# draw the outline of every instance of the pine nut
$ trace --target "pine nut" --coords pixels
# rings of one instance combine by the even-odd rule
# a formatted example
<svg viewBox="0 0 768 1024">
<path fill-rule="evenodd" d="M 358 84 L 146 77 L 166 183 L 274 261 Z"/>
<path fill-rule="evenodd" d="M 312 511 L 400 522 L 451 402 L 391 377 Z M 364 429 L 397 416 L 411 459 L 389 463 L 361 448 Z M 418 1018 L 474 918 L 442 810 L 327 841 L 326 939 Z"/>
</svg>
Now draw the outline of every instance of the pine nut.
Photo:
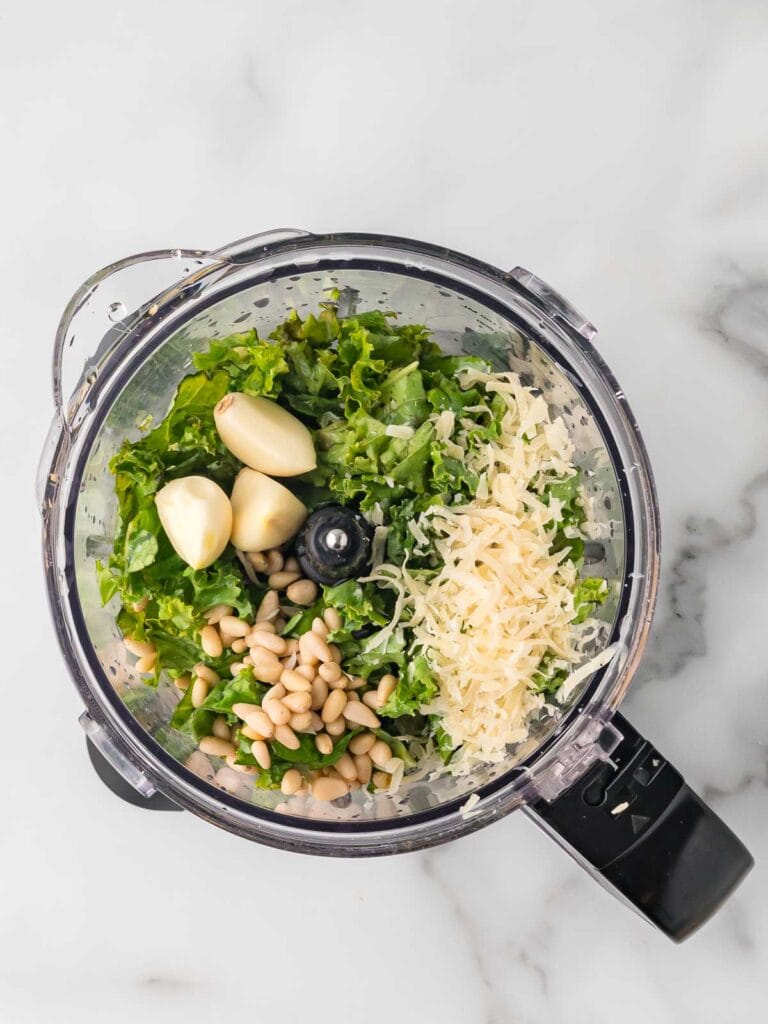
<svg viewBox="0 0 768 1024">
<path fill-rule="evenodd" d="M 309 693 L 311 689 L 311 683 L 304 675 L 294 670 L 288 669 L 284 669 L 281 674 L 280 679 L 281 684 L 289 691 L 294 692 L 305 692 Z"/>
<path fill-rule="evenodd" d="M 323 613 L 323 618 L 330 631 L 334 632 L 342 628 L 343 621 L 338 611 L 332 607 L 328 607 Z"/>
<path fill-rule="evenodd" d="M 304 579 L 298 579 L 286 588 L 286 595 L 289 601 L 297 605 L 304 607 L 311 605 L 316 601 L 318 594 L 318 590 L 317 586 L 313 581 Z"/>
<path fill-rule="evenodd" d="M 336 689 L 331 692 L 322 707 L 321 716 L 325 723 L 329 723 L 335 721 L 343 712 L 347 703 L 347 697 L 345 691 Z"/>
<path fill-rule="evenodd" d="M 195 665 L 193 670 L 195 675 L 203 679 L 211 685 L 215 685 L 220 681 L 220 677 L 213 669 L 201 662 Z"/>
<path fill-rule="evenodd" d="M 230 740 L 230 730 L 225 716 L 219 715 L 214 719 L 212 727 L 213 735 L 219 738 Z"/>
<path fill-rule="evenodd" d="M 275 739 L 289 749 L 294 750 L 300 748 L 300 741 L 288 724 L 277 725 L 275 729 Z"/>
<path fill-rule="evenodd" d="M 379 768 L 384 768 L 392 757 L 392 751 L 388 744 L 381 740 L 377 740 L 370 749 L 369 755 L 374 765 Z"/>
<path fill-rule="evenodd" d="M 347 784 L 343 779 L 322 777 L 314 781 L 311 786 L 311 792 L 314 799 L 321 801 L 330 802 L 348 794 L 349 789 Z"/>
<path fill-rule="evenodd" d="M 348 702 L 359 701 L 360 699 L 359 694 L 355 691 L 347 691 Z"/>
<path fill-rule="evenodd" d="M 240 729 L 240 733 L 247 738 L 251 740 L 265 740 L 271 737 L 271 731 L 269 735 L 265 735 L 261 730 L 256 730 L 245 724 L 244 723 Z"/>
<path fill-rule="evenodd" d="M 335 660 L 332 652 L 325 640 L 316 633 L 309 631 L 300 636 L 299 646 L 302 659 L 314 658 L 321 662 L 328 662 Z"/>
<path fill-rule="evenodd" d="M 253 667 L 253 657 L 249 654 L 242 658 L 243 664 L 249 667 Z"/>
<path fill-rule="evenodd" d="M 325 682 L 330 684 L 338 680 L 342 674 L 340 666 L 336 662 L 332 662 L 321 664 L 318 669 L 318 673 Z"/>
<path fill-rule="evenodd" d="M 380 726 L 380 720 L 368 706 L 359 701 L 348 702 L 344 709 L 343 713 L 348 722 L 368 728 L 376 728 Z"/>
<path fill-rule="evenodd" d="M 268 770 L 271 766 L 271 758 L 269 750 L 266 743 L 261 740 L 256 740 L 251 745 L 251 751 L 259 766 L 264 770 Z"/>
<path fill-rule="evenodd" d="M 236 638 L 222 630 L 220 634 L 221 641 L 224 648 L 229 648 L 232 644 Z"/>
<path fill-rule="evenodd" d="M 331 753 L 333 749 L 333 741 L 327 733 L 322 732 L 315 736 L 315 745 L 319 753 L 325 756 Z"/>
<path fill-rule="evenodd" d="M 157 653 L 152 653 L 142 657 L 136 662 L 135 667 L 136 671 L 141 674 L 146 674 L 151 672 L 154 670 L 157 660 Z"/>
<path fill-rule="evenodd" d="M 266 683 L 277 683 L 282 675 L 283 667 L 277 657 L 272 653 L 263 649 L 258 649 L 254 647 L 250 656 L 253 661 L 253 670 L 255 678 Z"/>
<path fill-rule="evenodd" d="M 318 733 L 322 731 L 324 727 L 324 724 L 319 714 L 315 710 L 311 710 L 311 727 L 314 732 Z"/>
<path fill-rule="evenodd" d="M 329 689 L 346 689 L 350 681 L 348 677 L 341 673 L 339 673 L 338 677 L 332 681 L 328 683 Z M 336 662 L 330 664 L 335 664 Z"/>
<path fill-rule="evenodd" d="M 264 574 L 268 572 L 268 560 L 266 556 L 263 552 L 251 552 L 247 554 L 247 558 L 253 568 L 257 573 Z"/>
<path fill-rule="evenodd" d="M 316 675 L 316 671 L 314 667 L 307 665 L 298 665 L 295 670 L 300 675 L 304 676 L 309 682 L 313 681 Z"/>
<path fill-rule="evenodd" d="M 319 663 L 317 658 L 302 652 L 300 647 L 297 657 L 300 661 L 300 666 L 312 667 L 313 669 L 317 667 Z"/>
<path fill-rule="evenodd" d="M 367 754 L 376 741 L 377 737 L 372 733 L 368 732 L 357 735 L 350 741 L 348 750 L 354 755 L 360 755 Z"/>
<path fill-rule="evenodd" d="M 211 780 L 213 776 L 213 772 L 211 764 L 207 757 L 200 751 L 196 749 L 190 753 L 184 763 L 185 767 L 201 778 Z"/>
<path fill-rule="evenodd" d="M 329 694 L 329 688 L 326 682 L 318 675 L 313 681 L 311 685 L 311 704 L 310 706 L 313 711 L 319 711 L 323 706 Z"/>
<path fill-rule="evenodd" d="M 380 699 L 377 690 L 372 690 L 362 695 L 362 700 L 367 706 L 375 711 L 380 705 Z"/>
<path fill-rule="evenodd" d="M 309 711 L 311 703 L 311 693 L 305 692 L 294 691 L 296 692 L 289 692 L 287 696 L 283 698 L 283 704 L 293 712 L 297 713 L 302 712 Z"/>
<path fill-rule="evenodd" d="M 325 640 L 329 632 L 328 628 L 324 621 L 321 617 L 318 616 L 313 619 L 311 626 L 311 630 L 319 635 Z"/>
<path fill-rule="evenodd" d="M 356 676 L 350 678 L 347 684 L 347 690 L 356 690 L 361 688 L 367 685 L 367 680 L 360 676 Z"/>
<path fill-rule="evenodd" d="M 191 679 L 189 675 L 181 675 L 174 680 L 174 686 L 178 689 L 183 692 L 187 689 L 191 682 Z"/>
<path fill-rule="evenodd" d="M 129 637 L 124 637 L 123 642 L 126 649 L 137 657 L 141 658 L 157 653 L 154 644 L 135 640 Z"/>
<path fill-rule="evenodd" d="M 265 694 L 262 701 L 262 706 L 269 700 L 282 700 L 286 693 L 285 687 L 281 683 L 277 683 L 268 690 Z"/>
<path fill-rule="evenodd" d="M 268 585 L 275 590 L 284 590 L 300 578 L 300 574 L 296 572 L 279 571 L 271 574 L 268 578 Z"/>
<path fill-rule="evenodd" d="M 287 624 L 287 620 L 283 617 L 279 616 L 272 620 L 274 624 L 276 633 L 281 634 Z"/>
<path fill-rule="evenodd" d="M 261 710 L 260 705 L 244 702 L 239 702 L 232 705 L 232 712 L 244 721 L 250 713 Z"/>
<path fill-rule="evenodd" d="M 281 637 L 269 632 L 256 629 L 249 633 L 247 638 L 248 646 L 264 649 L 278 656 L 282 656 L 286 654 L 287 646 L 286 641 Z"/>
<path fill-rule="evenodd" d="M 309 710 L 292 714 L 289 723 L 290 727 L 296 732 L 307 732 L 311 730 L 312 726 L 312 714 Z"/>
<path fill-rule="evenodd" d="M 341 664 L 342 660 L 342 654 L 340 648 L 335 644 L 329 644 L 329 649 L 331 653 L 332 660 L 340 664 Z"/>
<path fill-rule="evenodd" d="M 379 701 L 379 706 L 384 705 L 397 687 L 398 680 L 393 674 L 385 674 L 379 682 L 377 690 Z"/>
<path fill-rule="evenodd" d="M 209 625 L 216 625 L 225 616 L 231 615 L 233 610 L 231 606 L 224 604 L 217 604 L 208 609 L 204 614 L 204 615 Z"/>
<path fill-rule="evenodd" d="M 285 725 L 289 721 L 291 713 L 287 707 L 277 700 L 268 700 L 261 705 L 263 709 L 275 726 Z"/>
<path fill-rule="evenodd" d="M 376 790 L 385 790 L 389 787 L 391 780 L 390 776 L 386 773 L 382 771 L 373 772 L 372 781 Z"/>
<path fill-rule="evenodd" d="M 270 737 L 273 733 L 273 723 L 266 712 L 261 708 L 257 708 L 249 713 L 245 719 L 247 725 L 252 729 L 265 737 Z"/>
<path fill-rule="evenodd" d="M 225 759 L 228 766 L 233 770 L 241 774 L 253 775 L 257 774 L 256 766 L 240 764 L 235 759 L 235 755 L 227 755 Z"/>
<path fill-rule="evenodd" d="M 266 570 L 267 574 L 272 574 L 281 571 L 284 566 L 284 558 L 281 552 L 276 549 L 272 549 L 265 552 L 266 564 Z"/>
<path fill-rule="evenodd" d="M 230 615 L 222 617 L 219 624 L 221 630 L 229 634 L 234 637 L 245 637 L 252 627 L 249 623 L 244 620 L 234 616 Z"/>
<path fill-rule="evenodd" d="M 246 636 L 245 638 L 246 642 L 249 647 L 254 645 L 259 642 L 253 639 L 256 633 L 268 633 L 274 635 L 276 632 L 274 624 L 272 621 L 260 620 Z"/>
<path fill-rule="evenodd" d="M 246 642 L 244 638 L 237 638 L 232 642 L 231 647 L 232 651 L 237 654 L 242 654 L 248 649 Z"/>
<path fill-rule="evenodd" d="M 206 680 L 198 676 L 193 684 L 191 696 L 191 703 L 194 708 L 199 708 L 204 702 L 208 695 L 209 689 L 209 685 Z"/>
<path fill-rule="evenodd" d="M 334 766 L 338 774 L 347 781 L 355 780 L 357 776 L 357 770 L 354 762 L 351 756 L 345 752 L 338 760 Z"/>
<path fill-rule="evenodd" d="M 284 795 L 293 795 L 301 788 L 303 780 L 299 770 L 292 768 L 286 771 L 281 782 L 281 790 Z"/>
<path fill-rule="evenodd" d="M 223 645 L 221 637 L 215 626 L 211 625 L 206 625 L 200 632 L 200 643 L 203 650 L 206 655 L 212 658 L 217 658 L 221 656 L 223 652 Z"/>
<path fill-rule="evenodd" d="M 214 736 L 208 736 L 202 738 L 199 743 L 199 749 L 204 753 L 213 756 L 224 757 L 235 754 L 235 748 L 231 742 Z"/>
<path fill-rule="evenodd" d="M 230 672 L 233 678 L 237 677 L 245 668 L 251 668 L 241 661 L 237 661 L 232 663 L 230 667 Z"/>
<path fill-rule="evenodd" d="M 279 597 L 275 591 L 270 590 L 265 595 L 260 604 L 256 614 L 256 621 L 264 620 L 275 619 L 279 612 Z"/>
<path fill-rule="evenodd" d="M 371 781 L 372 767 L 372 762 L 367 753 L 354 755 L 354 763 L 356 771 L 356 776 L 361 785 L 366 785 Z"/>
<path fill-rule="evenodd" d="M 299 650 L 298 641 L 296 638 L 288 638 L 285 640 L 286 644 L 286 655 L 289 656 L 294 655 L 298 655 L 298 648 Z"/>
<path fill-rule="evenodd" d="M 326 724 L 326 732 L 333 737 L 341 736 L 347 730 L 347 726 L 343 716 L 339 716 L 336 720 Z"/>
</svg>

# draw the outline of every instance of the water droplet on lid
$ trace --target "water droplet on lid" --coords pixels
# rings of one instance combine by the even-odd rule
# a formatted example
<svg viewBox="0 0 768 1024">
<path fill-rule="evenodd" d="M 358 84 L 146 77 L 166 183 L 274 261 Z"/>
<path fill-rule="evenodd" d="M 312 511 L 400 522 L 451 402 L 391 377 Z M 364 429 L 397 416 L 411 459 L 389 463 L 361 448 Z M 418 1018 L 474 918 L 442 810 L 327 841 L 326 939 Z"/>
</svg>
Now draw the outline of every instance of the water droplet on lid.
<svg viewBox="0 0 768 1024">
<path fill-rule="evenodd" d="M 107 312 L 108 318 L 111 322 L 118 322 L 124 319 L 128 312 L 125 304 L 119 301 L 115 301 L 109 305 Z"/>
</svg>

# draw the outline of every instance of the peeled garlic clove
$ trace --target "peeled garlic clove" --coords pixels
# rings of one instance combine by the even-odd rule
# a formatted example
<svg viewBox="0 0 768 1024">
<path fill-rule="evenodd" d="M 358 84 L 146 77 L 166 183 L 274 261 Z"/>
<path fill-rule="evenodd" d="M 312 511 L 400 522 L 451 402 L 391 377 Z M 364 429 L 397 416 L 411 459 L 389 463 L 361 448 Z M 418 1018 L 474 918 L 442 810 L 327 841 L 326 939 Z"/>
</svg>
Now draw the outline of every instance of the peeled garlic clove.
<svg viewBox="0 0 768 1024">
<path fill-rule="evenodd" d="M 221 555 L 230 539 L 233 518 L 231 504 L 226 494 L 215 482 L 200 476 L 191 476 L 170 481 L 156 494 L 155 501 L 161 523 L 172 545 L 179 556 L 193 568 L 200 569 L 209 566 Z"/>
<path fill-rule="evenodd" d="M 264 474 L 245 467 L 237 476 L 231 495 L 233 518 L 232 541 L 236 548 L 251 552 L 258 552 L 279 546 L 289 539 L 299 530 L 307 515 L 307 509 L 287 488 Z"/>
<path fill-rule="evenodd" d="M 223 397 L 214 408 L 214 417 L 217 430 L 224 444 L 235 456 L 252 469 L 275 476 L 292 476 L 306 472 L 316 467 L 316 454 L 310 432 L 297 418 L 270 399 L 233 392 Z"/>
</svg>

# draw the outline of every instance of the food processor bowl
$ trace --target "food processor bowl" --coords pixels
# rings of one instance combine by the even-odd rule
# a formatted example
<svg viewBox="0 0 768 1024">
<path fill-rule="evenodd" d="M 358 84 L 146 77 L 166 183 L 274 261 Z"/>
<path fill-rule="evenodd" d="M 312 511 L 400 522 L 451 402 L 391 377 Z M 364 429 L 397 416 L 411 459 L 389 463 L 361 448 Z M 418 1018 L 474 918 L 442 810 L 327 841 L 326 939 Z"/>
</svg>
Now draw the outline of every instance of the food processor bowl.
<svg viewBox="0 0 768 1024">
<path fill-rule="evenodd" d="M 474 831 L 517 808 L 524 808 L 599 879 L 614 888 L 668 934 L 680 939 L 711 913 L 748 869 L 752 859 L 724 824 L 692 794 L 677 771 L 616 712 L 646 644 L 660 574 L 658 508 L 646 452 L 626 398 L 592 344 L 595 328 L 555 291 L 521 267 L 507 273 L 452 251 L 412 240 L 360 234 L 315 235 L 288 229 L 244 240 L 214 252 L 171 250 L 126 259 L 94 275 L 73 298 L 58 329 L 54 363 L 55 414 L 41 464 L 39 498 L 44 524 L 44 555 L 51 609 L 68 669 L 87 707 L 81 719 L 90 741 L 139 801 L 183 808 L 242 836 L 288 850 L 341 856 L 386 854 L 422 848 Z M 179 693 L 168 680 L 148 687 L 130 665 L 115 621 L 116 603 L 101 604 L 94 565 L 110 553 L 118 521 L 110 459 L 124 439 L 139 437 L 143 424 L 164 417 L 180 379 L 192 369 L 192 357 L 213 338 L 255 328 L 263 338 L 292 310 L 311 312 L 336 289 L 341 314 L 373 308 L 396 312 L 401 321 L 427 324 L 445 352 L 482 355 L 498 370 L 515 370 L 564 420 L 574 441 L 596 527 L 585 549 L 588 571 L 608 579 L 609 597 L 601 608 L 588 656 L 603 654 L 603 663 L 580 680 L 557 710 L 532 721 L 530 735 L 499 764 L 482 766 L 465 775 L 415 773 L 395 795 L 357 792 L 331 804 L 254 788 L 250 779 L 194 753 L 193 741 L 167 725 Z M 649 887 L 650 865 L 657 864 L 659 875 Z"/>
</svg>

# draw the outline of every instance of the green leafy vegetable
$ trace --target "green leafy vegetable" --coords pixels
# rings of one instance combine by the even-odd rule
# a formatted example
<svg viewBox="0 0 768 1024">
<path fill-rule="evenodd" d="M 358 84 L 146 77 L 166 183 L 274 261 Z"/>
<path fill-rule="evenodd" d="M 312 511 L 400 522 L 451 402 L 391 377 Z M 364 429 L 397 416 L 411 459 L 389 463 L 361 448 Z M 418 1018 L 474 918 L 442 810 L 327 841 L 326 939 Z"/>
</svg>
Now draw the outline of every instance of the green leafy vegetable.
<svg viewBox="0 0 768 1024">
<path fill-rule="evenodd" d="M 583 622 L 594 613 L 597 607 L 605 601 L 608 595 L 607 581 L 603 578 L 589 577 L 580 579 L 574 591 L 574 604 L 575 614 L 573 622 L 577 624 Z"/>
<path fill-rule="evenodd" d="M 309 509 L 330 500 L 349 505 L 387 525 L 386 559 L 399 564 L 407 558 L 410 572 L 427 581 L 440 569 L 435 550 L 417 545 L 411 525 L 430 507 L 470 501 L 476 494 L 479 478 L 437 434 L 435 418 L 450 411 L 464 447 L 471 452 L 499 438 L 507 404 L 480 383 L 465 387 L 461 373 L 472 368 L 483 372 L 508 368 L 510 341 L 502 334 L 469 332 L 462 336 L 463 354 L 444 354 L 424 325 L 400 324 L 392 312 L 371 310 L 340 318 L 334 294 L 316 313 L 302 317 L 295 310 L 263 340 L 254 329 L 211 341 L 206 351 L 193 355 L 195 371 L 181 381 L 167 414 L 154 429 L 124 443 L 112 460 L 119 524 L 111 558 L 96 564 L 101 601 L 120 600 L 117 622 L 124 635 L 154 643 L 158 652 L 155 680 L 163 670 L 177 678 L 203 659 L 223 677 L 198 709 L 191 705 L 191 685 L 182 696 L 163 735 L 164 747 L 184 757 L 203 736 L 209 735 L 218 714 L 235 724 L 234 705 L 240 702 L 260 704 L 266 689 L 246 671 L 231 679 L 230 666 L 237 657 L 227 650 L 219 659 L 204 659 L 199 637 L 207 608 L 223 603 L 250 620 L 266 589 L 248 581 L 231 546 L 208 569 L 194 570 L 181 561 L 165 536 L 155 506 L 155 494 L 168 480 L 201 473 L 229 491 L 240 466 L 218 437 L 212 410 L 223 395 L 232 390 L 274 399 L 302 419 L 314 436 L 318 468 L 288 483 Z M 393 592 L 372 582 L 349 581 L 323 590 L 311 608 L 297 609 L 282 633 L 299 637 L 326 608 L 337 609 L 344 624 L 328 638 L 341 649 L 345 670 L 375 685 L 384 673 L 395 672 L 399 683 L 380 712 L 387 729 L 377 730 L 409 768 L 414 763 L 406 737 L 431 738 L 444 764 L 454 755 L 454 745 L 437 716 L 427 713 L 439 690 L 426 656 L 413 650 L 413 636 L 405 623 L 392 631 L 384 644 L 369 636 L 391 621 L 395 605 Z M 577 474 L 539 479 L 534 492 L 552 511 L 552 549 L 580 566 L 584 551 L 581 477 Z M 296 751 L 270 740 L 272 766 L 254 776 L 257 788 L 277 789 L 290 765 L 315 771 L 336 764 L 355 732 L 338 737 L 330 755 L 320 755 L 310 734 L 300 734 Z M 574 587 L 574 623 L 582 623 L 607 597 L 607 585 L 603 579 L 584 578 Z M 542 660 L 532 685 L 541 694 L 555 693 L 568 671 L 551 653 Z M 256 765 L 249 739 L 238 734 L 236 759 L 241 764 Z M 145 706 L 131 689 L 137 712 Z"/>
<path fill-rule="evenodd" d="M 380 710 L 381 715 L 388 718 L 396 718 L 414 713 L 430 702 L 437 694 L 437 684 L 432 674 L 427 658 L 422 654 L 415 657 L 407 666 L 394 691 L 386 703 Z"/>
</svg>

